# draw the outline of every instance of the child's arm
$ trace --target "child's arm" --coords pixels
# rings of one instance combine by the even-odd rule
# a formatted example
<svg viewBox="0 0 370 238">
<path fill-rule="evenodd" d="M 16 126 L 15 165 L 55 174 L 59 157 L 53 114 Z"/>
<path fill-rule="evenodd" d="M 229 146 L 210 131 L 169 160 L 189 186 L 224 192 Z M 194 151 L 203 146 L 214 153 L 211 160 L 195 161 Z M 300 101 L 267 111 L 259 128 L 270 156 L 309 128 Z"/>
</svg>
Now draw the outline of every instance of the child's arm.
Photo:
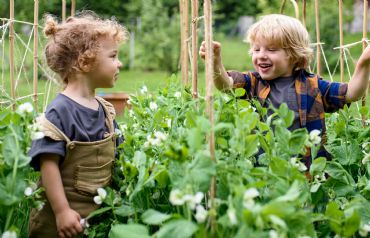
<svg viewBox="0 0 370 238">
<path fill-rule="evenodd" d="M 75 211 L 70 208 L 67 200 L 65 195 L 58 164 L 59 160 L 59 156 L 55 154 L 45 154 L 40 157 L 41 169 L 41 173 L 42 183 L 45 188 L 46 195 L 49 202 L 55 215 L 58 232 L 59 237 L 71 237 L 81 233 L 83 229 L 80 223 L 81 216 Z"/>
<path fill-rule="evenodd" d="M 348 87 L 346 97 L 346 102 L 351 102 L 356 101 L 360 99 L 365 95 L 368 88 L 369 79 L 370 67 L 370 46 L 367 46 L 367 47 L 360 57 L 356 65 L 356 67 L 352 78 L 348 84 Z"/>
<path fill-rule="evenodd" d="M 221 58 L 221 45 L 219 42 L 213 41 L 212 46 L 213 46 L 214 62 L 214 75 L 213 79 L 215 85 L 218 90 L 225 91 L 232 88 L 233 86 L 233 81 L 231 77 L 229 77 L 223 65 Z M 200 47 L 199 54 L 202 59 L 205 59 L 206 52 L 205 41 L 203 41 Z"/>
</svg>

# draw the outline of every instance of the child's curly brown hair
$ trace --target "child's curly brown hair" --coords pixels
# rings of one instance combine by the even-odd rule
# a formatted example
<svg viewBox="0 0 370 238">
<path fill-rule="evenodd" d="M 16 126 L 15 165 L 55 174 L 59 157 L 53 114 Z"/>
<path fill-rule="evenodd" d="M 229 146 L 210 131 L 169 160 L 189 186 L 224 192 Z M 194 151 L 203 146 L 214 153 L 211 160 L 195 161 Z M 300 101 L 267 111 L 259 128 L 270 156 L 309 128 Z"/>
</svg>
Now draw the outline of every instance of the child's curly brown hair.
<svg viewBox="0 0 370 238">
<path fill-rule="evenodd" d="M 49 39 L 45 49 L 46 60 L 49 67 L 55 72 L 60 75 L 61 79 L 64 84 L 68 84 L 68 77 L 72 72 L 81 70 L 79 66 L 81 62 L 93 65 L 95 61 L 96 54 L 99 49 L 99 42 L 102 37 L 110 37 L 118 43 L 126 41 L 128 37 L 128 32 L 125 27 L 114 20 L 104 20 L 99 18 L 91 12 L 84 12 L 77 16 L 68 18 L 65 22 L 59 23 L 57 21 L 53 16 L 49 15 L 45 16 L 45 22 L 44 33 Z"/>
</svg>

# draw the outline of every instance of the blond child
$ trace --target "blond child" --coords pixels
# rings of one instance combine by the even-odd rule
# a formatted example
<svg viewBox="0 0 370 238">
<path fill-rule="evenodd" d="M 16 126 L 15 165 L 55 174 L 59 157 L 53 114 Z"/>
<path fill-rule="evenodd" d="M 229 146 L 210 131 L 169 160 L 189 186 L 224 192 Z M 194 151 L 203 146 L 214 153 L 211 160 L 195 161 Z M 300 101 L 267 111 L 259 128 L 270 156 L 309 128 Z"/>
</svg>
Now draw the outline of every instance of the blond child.
<svg viewBox="0 0 370 238">
<path fill-rule="evenodd" d="M 46 59 L 49 67 L 60 76 L 61 80 L 64 84 L 64 88 L 48 106 L 44 116 L 39 119 L 39 125 L 46 137 L 33 141 L 29 154 L 32 158 L 31 165 L 41 171 L 41 184 L 44 188 L 47 201 L 44 207 L 39 211 L 31 210 L 29 237 L 74 237 L 84 230 L 79 221 L 100 206 L 92 201 L 99 187 L 109 186 L 116 145 L 122 141 L 122 137 L 117 137 L 115 131 L 117 125 L 114 119 L 115 113 L 113 106 L 95 95 L 95 88 L 112 88 L 118 78 L 119 71 L 122 65 L 118 58 L 118 45 L 127 39 L 127 30 L 114 20 L 103 20 L 89 14 L 82 14 L 78 17 L 70 17 L 65 22 L 57 23 L 51 16 L 47 16 L 44 32 L 49 39 L 45 51 Z"/>
<path fill-rule="evenodd" d="M 305 128 L 310 132 L 314 130 L 320 130 L 325 144 L 325 112 L 335 112 L 346 104 L 361 99 L 368 87 L 370 64 L 370 46 L 368 46 L 359 59 L 352 78 L 349 83 L 326 82 L 319 76 L 306 71 L 313 56 L 313 52 L 309 45 L 309 34 L 301 22 L 294 18 L 285 15 L 274 14 L 265 16 L 249 28 L 246 39 L 250 46 L 250 52 L 255 70 L 244 73 L 233 71 L 226 71 L 221 60 L 221 44 L 213 41 L 214 63 L 214 82 L 216 87 L 223 91 L 234 88 L 246 88 L 247 98 L 257 98 L 264 107 L 271 105 L 278 108 L 281 103 L 287 103 L 289 109 L 294 111 L 295 117 L 293 124 L 290 129 Z M 199 50 L 200 56 L 204 59 L 206 50 L 204 41 Z M 308 151 L 305 157 L 306 166 L 309 167 L 312 159 Z M 327 156 L 323 146 L 317 156 Z"/>
</svg>

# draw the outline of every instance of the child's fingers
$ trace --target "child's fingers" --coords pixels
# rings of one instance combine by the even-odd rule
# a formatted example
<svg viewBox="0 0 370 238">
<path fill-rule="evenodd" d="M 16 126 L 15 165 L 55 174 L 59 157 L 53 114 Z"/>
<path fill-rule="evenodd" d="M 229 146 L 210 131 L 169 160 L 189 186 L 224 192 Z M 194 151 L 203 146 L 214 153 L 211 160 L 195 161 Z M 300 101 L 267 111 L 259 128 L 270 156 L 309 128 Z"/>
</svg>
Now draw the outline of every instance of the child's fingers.
<svg viewBox="0 0 370 238">
<path fill-rule="evenodd" d="M 220 53 L 221 48 L 221 44 L 219 42 L 215 41 L 213 41 L 212 44 L 213 51 L 216 57 L 218 57 Z M 206 49 L 206 42 L 204 41 L 203 40 L 200 46 L 199 53 L 199 54 L 202 59 L 205 59 Z"/>
</svg>

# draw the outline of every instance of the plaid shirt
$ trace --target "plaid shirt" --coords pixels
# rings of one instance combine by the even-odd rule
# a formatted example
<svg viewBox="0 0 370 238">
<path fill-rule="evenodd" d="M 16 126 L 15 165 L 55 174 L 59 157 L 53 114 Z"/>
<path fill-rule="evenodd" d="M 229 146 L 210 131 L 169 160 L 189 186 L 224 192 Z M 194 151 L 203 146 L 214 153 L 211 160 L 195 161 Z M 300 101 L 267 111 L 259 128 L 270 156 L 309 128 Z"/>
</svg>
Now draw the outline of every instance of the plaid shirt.
<svg viewBox="0 0 370 238">
<path fill-rule="evenodd" d="M 344 107 L 345 103 L 345 96 L 349 85 L 345 83 L 330 82 L 323 80 L 317 75 L 308 73 L 304 70 L 295 71 L 295 90 L 297 94 L 298 106 L 298 110 L 301 128 L 307 128 L 308 132 L 316 129 L 321 131 L 323 145 L 326 141 L 325 112 L 334 112 Z M 228 74 L 233 80 L 234 88 L 243 88 L 246 90 L 248 98 L 256 98 L 260 101 L 261 105 L 266 106 L 266 99 L 270 91 L 270 86 L 267 81 L 263 80 L 257 72 L 248 72 L 244 73 L 233 71 L 229 71 Z M 308 152 L 305 156 L 305 162 L 307 167 L 309 168 L 311 164 L 311 157 L 309 149 Z M 322 146 L 317 156 L 323 156 L 327 157 L 327 153 Z"/>
</svg>

